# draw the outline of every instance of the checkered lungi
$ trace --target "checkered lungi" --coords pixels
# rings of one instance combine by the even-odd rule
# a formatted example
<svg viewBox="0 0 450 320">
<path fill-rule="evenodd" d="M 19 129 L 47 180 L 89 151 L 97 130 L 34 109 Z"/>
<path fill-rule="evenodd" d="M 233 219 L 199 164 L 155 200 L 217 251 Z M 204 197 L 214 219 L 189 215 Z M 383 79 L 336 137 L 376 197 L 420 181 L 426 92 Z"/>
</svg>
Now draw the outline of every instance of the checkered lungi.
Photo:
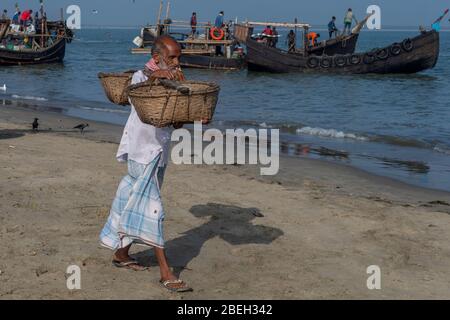
<svg viewBox="0 0 450 320">
<path fill-rule="evenodd" d="M 159 163 L 161 159 L 161 154 L 149 164 L 144 165 L 128 159 L 128 175 L 123 178 L 119 186 L 114 200 L 112 206 L 109 217 L 100 235 L 100 240 L 102 245 L 113 250 L 125 247 L 133 243 L 142 244 L 155 247 L 164 248 L 163 229 L 163 223 L 165 215 L 161 199 L 160 191 L 163 181 L 165 167 L 159 167 Z"/>
</svg>

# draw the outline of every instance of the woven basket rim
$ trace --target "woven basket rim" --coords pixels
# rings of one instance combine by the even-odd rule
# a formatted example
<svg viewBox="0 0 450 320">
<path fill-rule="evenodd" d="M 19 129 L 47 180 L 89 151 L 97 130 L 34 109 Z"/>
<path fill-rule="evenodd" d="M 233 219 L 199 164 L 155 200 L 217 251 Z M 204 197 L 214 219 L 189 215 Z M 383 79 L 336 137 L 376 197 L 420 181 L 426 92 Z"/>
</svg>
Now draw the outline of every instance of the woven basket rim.
<svg viewBox="0 0 450 320">
<path fill-rule="evenodd" d="M 114 77 L 131 77 L 129 76 L 133 74 L 137 71 L 131 70 L 123 72 L 102 72 L 98 73 L 98 78 L 103 79 L 101 78 Z"/>
<path fill-rule="evenodd" d="M 166 93 L 158 94 L 151 95 L 147 93 L 133 93 L 132 90 L 134 90 L 151 85 L 151 81 L 146 81 L 137 84 L 131 85 L 126 89 L 128 96 L 132 98 L 152 98 L 167 97 L 167 92 L 171 92 L 173 96 L 174 95 L 178 95 L 185 96 L 185 95 L 173 89 L 166 89 Z M 207 89 L 196 91 L 191 93 L 191 95 L 207 94 L 214 93 L 220 91 L 220 86 L 213 82 L 195 81 L 191 80 L 180 82 L 183 84 L 197 84 L 208 85 Z M 157 86 L 163 87 L 163 85 L 159 84 Z"/>
</svg>

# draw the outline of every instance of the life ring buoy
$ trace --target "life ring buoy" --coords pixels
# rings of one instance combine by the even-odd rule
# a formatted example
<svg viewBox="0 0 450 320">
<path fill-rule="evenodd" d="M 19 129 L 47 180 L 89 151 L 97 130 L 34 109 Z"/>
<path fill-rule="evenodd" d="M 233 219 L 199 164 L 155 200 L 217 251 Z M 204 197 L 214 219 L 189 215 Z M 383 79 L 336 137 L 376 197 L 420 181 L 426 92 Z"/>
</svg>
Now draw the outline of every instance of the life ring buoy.
<svg viewBox="0 0 450 320">
<path fill-rule="evenodd" d="M 399 55 L 401 53 L 402 49 L 401 45 L 399 43 L 395 43 L 391 45 L 390 50 L 391 54 L 395 56 Z"/>
<path fill-rule="evenodd" d="M 384 48 L 385 49 L 381 49 L 377 51 L 376 55 L 377 59 L 382 60 L 386 60 L 389 56 L 389 52 L 388 50 Z"/>
<path fill-rule="evenodd" d="M 352 65 L 356 65 L 361 63 L 361 56 L 357 54 L 353 54 L 353 56 L 352 54 L 349 60 Z"/>
<path fill-rule="evenodd" d="M 368 53 L 364 54 L 363 61 L 366 64 L 371 64 L 375 62 L 376 58 L 376 56 L 374 52 L 366 52 Z"/>
<path fill-rule="evenodd" d="M 330 68 L 332 65 L 332 59 L 328 57 L 322 57 L 321 61 L 320 62 L 321 67 L 324 68 Z"/>
<path fill-rule="evenodd" d="M 408 38 L 409 39 L 405 39 L 402 43 L 402 46 L 405 51 L 410 52 L 414 49 L 414 45 L 412 40 Z"/>
<path fill-rule="evenodd" d="M 224 38 L 225 34 L 224 30 L 219 28 L 214 27 L 214 28 L 211 29 L 210 34 L 211 38 L 214 40 L 222 40 Z M 216 33 L 217 31 L 218 33 L 218 34 Z"/>
<path fill-rule="evenodd" d="M 319 58 L 314 56 L 309 58 L 308 57 L 307 64 L 309 68 L 315 68 L 319 66 L 320 62 Z"/>
<path fill-rule="evenodd" d="M 345 66 L 347 62 L 347 61 L 346 57 L 341 55 L 340 57 L 339 55 L 334 57 L 334 62 L 336 66 L 341 67 Z"/>
</svg>

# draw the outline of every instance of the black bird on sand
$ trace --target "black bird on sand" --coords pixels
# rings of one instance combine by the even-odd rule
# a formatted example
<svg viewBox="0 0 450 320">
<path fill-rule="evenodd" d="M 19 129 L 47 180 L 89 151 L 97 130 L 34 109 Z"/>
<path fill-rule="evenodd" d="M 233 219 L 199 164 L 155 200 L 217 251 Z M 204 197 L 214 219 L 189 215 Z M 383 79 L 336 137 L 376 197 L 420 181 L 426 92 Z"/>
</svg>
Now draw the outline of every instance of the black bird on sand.
<svg viewBox="0 0 450 320">
<path fill-rule="evenodd" d="M 32 124 L 33 131 L 38 131 L 39 124 L 38 121 L 40 119 L 36 118 L 35 118 L 33 123 Z"/>
<path fill-rule="evenodd" d="M 81 124 L 77 126 L 72 129 L 79 129 L 82 134 L 84 133 L 84 128 L 85 130 L 88 126 L 89 128 L 89 124 Z"/>
</svg>

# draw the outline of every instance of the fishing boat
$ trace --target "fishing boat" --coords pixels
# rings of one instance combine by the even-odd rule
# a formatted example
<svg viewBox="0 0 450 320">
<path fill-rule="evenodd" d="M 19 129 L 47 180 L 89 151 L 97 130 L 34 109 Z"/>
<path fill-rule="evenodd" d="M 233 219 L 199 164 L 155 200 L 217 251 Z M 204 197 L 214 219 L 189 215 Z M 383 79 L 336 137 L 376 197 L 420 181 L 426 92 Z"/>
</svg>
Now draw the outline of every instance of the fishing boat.
<svg viewBox="0 0 450 320">
<path fill-rule="evenodd" d="M 141 29 L 141 34 L 132 41 L 138 47 L 131 50 L 133 54 L 150 54 L 152 45 L 157 37 L 163 35 L 169 35 L 175 38 L 180 44 L 182 48 L 182 54 L 180 60 L 181 66 L 185 68 L 193 68 L 219 70 L 238 70 L 246 67 L 246 62 L 243 48 L 239 46 L 238 41 L 233 37 L 232 26 L 228 24 L 222 29 L 219 30 L 219 38 L 214 35 L 215 28 L 209 23 L 198 23 L 196 27 L 197 32 L 192 34 L 190 23 L 185 21 L 180 21 L 169 19 L 170 5 L 170 0 L 167 4 L 166 17 L 162 22 L 162 17 L 163 1 L 160 1 L 160 7 L 157 19 L 157 24 L 153 26 L 147 26 Z M 216 47 L 220 47 L 223 54 L 219 55 L 216 54 Z"/>
<path fill-rule="evenodd" d="M 407 38 L 400 42 L 392 44 L 383 48 L 375 49 L 368 52 L 329 56 L 329 55 L 318 56 L 306 53 L 289 53 L 283 50 L 269 47 L 250 39 L 247 42 L 247 62 L 249 70 L 282 73 L 291 72 L 314 73 L 344 73 L 355 74 L 376 73 L 380 74 L 393 73 L 414 73 L 432 68 L 437 64 L 439 53 L 439 33 L 434 30 L 427 31 L 422 30 L 420 34 L 413 38 Z"/>
<path fill-rule="evenodd" d="M 17 65 L 25 65 L 40 64 L 62 62 L 65 56 L 66 43 L 72 40 L 73 34 L 67 27 L 64 21 L 59 21 L 47 22 L 43 19 L 41 30 L 39 33 L 33 32 L 24 32 L 12 29 L 9 20 L 0 20 L 0 65 L 4 66 Z"/>
<path fill-rule="evenodd" d="M 294 23 L 278 22 L 245 22 L 234 25 L 234 36 L 240 43 L 247 44 L 248 41 L 257 41 L 261 39 L 261 34 L 254 34 L 255 27 L 268 26 L 280 28 L 288 28 L 294 31 L 295 37 L 297 40 L 297 30 L 300 29 L 303 33 L 303 48 L 294 47 L 291 53 L 297 54 L 298 53 L 310 55 L 326 55 L 347 54 L 354 53 L 355 51 L 360 32 L 371 15 L 371 14 L 358 23 L 352 30 L 350 34 L 342 34 L 338 35 L 334 38 L 318 42 L 316 45 L 312 46 L 308 43 L 306 35 L 308 34 L 311 29 L 311 25 L 306 23 L 298 23 L 296 18 Z"/>
</svg>

